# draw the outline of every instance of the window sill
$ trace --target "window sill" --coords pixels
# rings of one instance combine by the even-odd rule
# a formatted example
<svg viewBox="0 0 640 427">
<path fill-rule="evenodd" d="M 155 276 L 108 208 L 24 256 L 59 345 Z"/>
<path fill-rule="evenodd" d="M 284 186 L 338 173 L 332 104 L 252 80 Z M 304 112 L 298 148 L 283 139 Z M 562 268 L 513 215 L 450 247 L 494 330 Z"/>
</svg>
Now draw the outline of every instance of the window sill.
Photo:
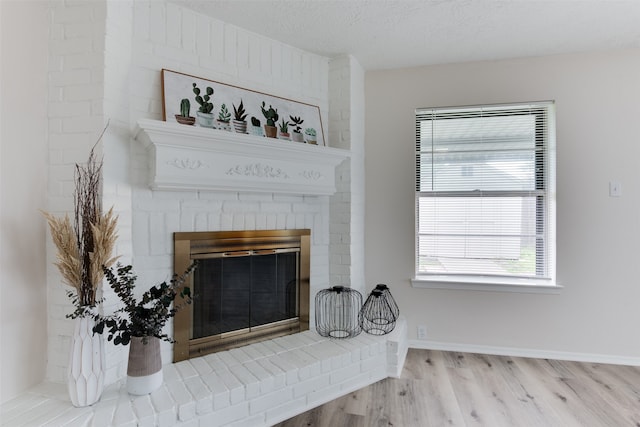
<svg viewBox="0 0 640 427">
<path fill-rule="evenodd" d="M 493 277 L 469 276 L 465 276 L 461 277 L 457 276 L 436 275 L 432 276 L 417 276 L 411 280 L 412 287 L 416 288 L 435 289 L 463 290 L 503 292 L 526 293 L 557 294 L 564 288 L 550 280 L 509 278 L 509 279 Z"/>
</svg>

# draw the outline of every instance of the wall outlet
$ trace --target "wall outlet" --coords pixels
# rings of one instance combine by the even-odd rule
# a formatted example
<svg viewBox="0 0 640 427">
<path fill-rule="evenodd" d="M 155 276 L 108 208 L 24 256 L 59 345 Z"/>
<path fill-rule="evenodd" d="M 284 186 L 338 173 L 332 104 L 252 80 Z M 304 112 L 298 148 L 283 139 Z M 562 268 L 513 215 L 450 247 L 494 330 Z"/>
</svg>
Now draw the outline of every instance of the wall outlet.
<svg viewBox="0 0 640 427">
<path fill-rule="evenodd" d="M 417 328 L 417 338 L 421 340 L 426 340 L 427 338 L 427 329 L 425 325 L 419 325 Z"/>
<path fill-rule="evenodd" d="M 615 181 L 611 181 L 610 183 L 609 181 L 609 196 L 612 197 L 620 197 L 622 194 L 622 186 L 620 182 Z"/>
</svg>

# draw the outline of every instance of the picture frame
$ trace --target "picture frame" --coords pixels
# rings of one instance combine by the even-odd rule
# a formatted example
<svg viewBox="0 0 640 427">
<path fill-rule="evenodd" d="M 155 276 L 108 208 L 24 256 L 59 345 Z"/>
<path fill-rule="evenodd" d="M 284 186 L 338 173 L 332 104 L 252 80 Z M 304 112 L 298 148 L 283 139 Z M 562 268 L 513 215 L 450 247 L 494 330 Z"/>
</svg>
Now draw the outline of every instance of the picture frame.
<svg viewBox="0 0 640 427">
<path fill-rule="evenodd" d="M 163 120 L 192 126 L 207 127 L 224 131 L 250 134 L 261 137 L 266 136 L 265 126 L 267 119 L 266 114 L 277 112 L 277 138 L 325 146 L 324 131 L 319 107 L 314 105 L 278 96 L 236 86 L 205 78 L 166 69 L 161 69 Z M 241 123 L 234 123 L 234 109 L 240 107 L 241 101 L 246 115 L 246 131 L 242 128 Z M 182 116 L 183 99 L 188 99 L 190 110 L 189 116 Z M 281 128 L 283 118 L 288 127 L 288 136 Z M 252 125 L 252 118 L 260 121 L 260 127 Z M 300 130 L 302 137 L 293 134 L 296 128 Z M 194 90 L 195 88 L 199 89 L 199 100 Z M 293 123 L 292 118 L 298 119 L 298 124 Z M 201 106 L 200 102 L 213 105 Z M 228 118 L 226 122 L 219 118 Z M 201 113 L 211 110 L 208 114 Z"/>
</svg>

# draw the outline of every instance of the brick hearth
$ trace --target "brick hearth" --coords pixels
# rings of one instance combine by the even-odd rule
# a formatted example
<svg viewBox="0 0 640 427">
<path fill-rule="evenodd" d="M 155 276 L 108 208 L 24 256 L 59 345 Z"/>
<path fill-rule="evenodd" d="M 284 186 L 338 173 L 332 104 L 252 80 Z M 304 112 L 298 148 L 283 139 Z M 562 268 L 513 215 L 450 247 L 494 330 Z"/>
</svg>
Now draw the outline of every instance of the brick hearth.
<svg viewBox="0 0 640 427">
<path fill-rule="evenodd" d="M 363 333 L 353 339 L 337 340 L 323 338 L 312 330 L 164 366 L 164 385 L 150 395 L 136 396 L 128 395 L 124 381 L 113 384 L 106 389 L 98 403 L 88 408 L 74 408 L 70 403 L 64 384 L 44 383 L 0 406 L 0 416 L 3 426 L 189 426 L 270 426 L 331 400 L 390 376 L 399 376 L 407 349 L 406 322 L 401 316 L 395 329 L 390 335 L 379 337 Z"/>
</svg>

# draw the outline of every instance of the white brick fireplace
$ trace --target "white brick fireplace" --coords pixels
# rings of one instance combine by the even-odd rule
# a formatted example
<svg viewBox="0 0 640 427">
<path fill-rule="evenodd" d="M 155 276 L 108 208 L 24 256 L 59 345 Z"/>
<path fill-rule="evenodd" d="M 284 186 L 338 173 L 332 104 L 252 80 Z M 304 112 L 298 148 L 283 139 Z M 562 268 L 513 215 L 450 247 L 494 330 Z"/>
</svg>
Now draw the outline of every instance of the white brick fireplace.
<svg viewBox="0 0 640 427">
<path fill-rule="evenodd" d="M 83 161 L 105 122 L 111 123 L 100 148 L 104 157 L 104 206 L 114 206 L 119 216 L 117 252 L 123 263 L 133 263 L 141 288 L 165 280 L 172 274 L 172 232 L 177 231 L 199 231 L 310 228 L 312 235 L 311 268 L 311 293 L 330 285 L 349 285 L 365 291 L 363 267 L 364 238 L 363 233 L 363 95 L 364 72 L 350 56 L 329 60 L 194 12 L 167 1 L 134 1 L 114 2 L 101 0 L 93 2 L 52 2 L 50 6 L 51 19 L 51 50 L 49 211 L 61 214 L 72 210 L 73 164 Z M 328 147 L 295 147 L 310 150 L 310 160 L 322 149 L 326 151 L 348 150 L 352 154 L 338 166 L 332 179 L 336 191 L 288 191 L 289 184 L 281 183 L 282 191 L 258 189 L 238 191 L 229 186 L 222 188 L 153 188 L 148 179 L 152 161 L 146 146 L 134 139 L 140 122 L 162 120 L 160 73 L 162 67 L 289 98 L 319 106 Z M 56 269 L 50 266 L 48 274 L 49 302 L 49 331 L 47 380 L 64 382 L 72 322 L 64 318 L 70 306 Z M 107 349 L 107 383 L 114 383 L 126 374 L 126 350 L 109 345 Z M 167 364 L 171 359 L 170 345 L 163 345 L 163 359 Z M 114 299 L 107 288 L 106 310 L 113 309 Z M 50 265 L 56 254 L 50 245 L 47 250 Z"/>
<path fill-rule="evenodd" d="M 145 147 L 147 176 L 143 185 L 151 189 L 151 200 L 160 199 L 162 204 L 152 202 L 150 207 L 145 207 L 145 198 L 134 204 L 134 224 L 138 223 L 149 233 L 137 233 L 138 225 L 134 228 L 134 248 L 140 248 L 135 252 L 146 256 L 161 269 L 174 265 L 173 232 L 311 229 L 310 256 L 310 324 L 314 324 L 313 297 L 319 290 L 328 286 L 326 259 L 329 230 L 330 196 L 336 192 L 335 178 L 336 168 L 351 155 L 347 150 L 291 142 L 140 118 L 135 138 Z M 151 223 L 151 217 L 161 218 L 156 225 Z M 172 360 L 168 354 L 165 360 Z"/>
</svg>

